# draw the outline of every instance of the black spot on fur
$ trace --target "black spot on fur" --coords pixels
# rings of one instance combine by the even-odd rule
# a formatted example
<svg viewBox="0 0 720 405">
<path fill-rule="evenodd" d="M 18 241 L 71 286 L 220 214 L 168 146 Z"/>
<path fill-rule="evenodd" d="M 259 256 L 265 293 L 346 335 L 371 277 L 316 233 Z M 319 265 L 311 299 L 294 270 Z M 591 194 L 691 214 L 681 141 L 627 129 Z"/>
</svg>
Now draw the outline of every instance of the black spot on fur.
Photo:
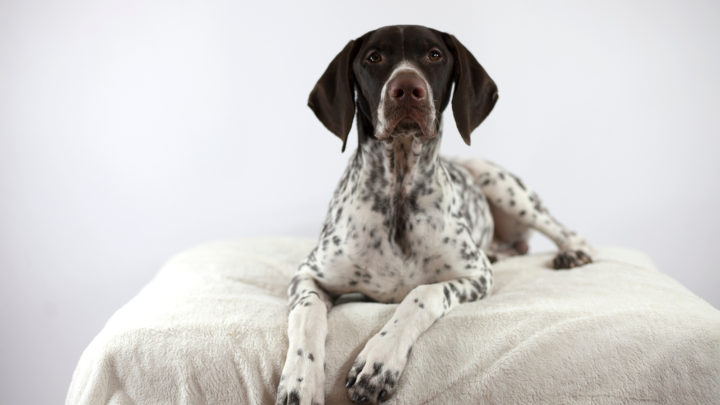
<svg viewBox="0 0 720 405">
<path fill-rule="evenodd" d="M 343 211 L 343 207 L 341 206 L 337 209 L 335 220 L 336 223 L 339 222 L 341 216 Z"/>
<path fill-rule="evenodd" d="M 300 401 L 299 393 L 295 390 L 291 391 L 288 397 L 288 401 L 287 404 L 290 405 L 299 405 Z"/>
<path fill-rule="evenodd" d="M 524 190 L 526 190 L 526 188 L 524 184 L 523 184 L 519 178 L 513 175 L 511 175 L 516 182 L 519 187 Z"/>
<path fill-rule="evenodd" d="M 296 293 L 298 285 L 300 282 L 301 281 L 299 276 L 294 276 L 291 281 L 290 288 L 290 295 L 294 295 Z"/>
<path fill-rule="evenodd" d="M 375 376 L 377 375 L 381 372 L 383 365 L 383 363 L 374 363 L 373 366 L 373 374 L 371 375 Z"/>
</svg>

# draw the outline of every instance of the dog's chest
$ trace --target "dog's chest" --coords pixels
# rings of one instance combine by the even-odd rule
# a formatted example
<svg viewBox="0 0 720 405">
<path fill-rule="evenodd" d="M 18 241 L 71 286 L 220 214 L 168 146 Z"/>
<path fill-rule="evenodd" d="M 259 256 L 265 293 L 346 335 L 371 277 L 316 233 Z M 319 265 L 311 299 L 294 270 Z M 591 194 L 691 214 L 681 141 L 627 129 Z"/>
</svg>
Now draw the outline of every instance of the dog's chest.
<svg viewBox="0 0 720 405">
<path fill-rule="evenodd" d="M 327 270 L 319 281 L 328 292 L 337 294 L 360 292 L 375 300 L 383 302 L 398 302 L 415 286 L 455 278 L 462 269 L 456 259 L 458 251 L 468 238 L 462 238 L 469 233 L 475 244 L 486 246 L 492 233 L 492 220 L 484 198 L 473 185 L 472 181 L 466 182 L 456 168 L 444 169 L 426 179 L 413 192 L 403 196 L 384 193 L 382 181 L 377 178 L 370 179 L 354 174 L 351 168 L 335 194 L 317 253 Z"/>
<path fill-rule="evenodd" d="M 403 236 L 407 249 L 400 246 L 396 239 L 392 226 L 388 224 L 387 218 L 365 207 L 352 211 L 358 220 L 351 220 L 337 227 L 338 234 L 345 234 L 346 238 L 337 237 L 328 261 L 332 270 L 325 275 L 322 280 L 325 288 L 334 293 L 361 292 L 377 301 L 390 302 L 398 301 L 417 285 L 436 282 L 439 275 L 429 270 L 430 266 L 441 260 L 437 246 L 443 242 L 440 233 L 445 225 L 441 216 L 434 213 L 414 214 L 409 215 L 407 220 L 414 224 L 413 229 Z"/>
</svg>

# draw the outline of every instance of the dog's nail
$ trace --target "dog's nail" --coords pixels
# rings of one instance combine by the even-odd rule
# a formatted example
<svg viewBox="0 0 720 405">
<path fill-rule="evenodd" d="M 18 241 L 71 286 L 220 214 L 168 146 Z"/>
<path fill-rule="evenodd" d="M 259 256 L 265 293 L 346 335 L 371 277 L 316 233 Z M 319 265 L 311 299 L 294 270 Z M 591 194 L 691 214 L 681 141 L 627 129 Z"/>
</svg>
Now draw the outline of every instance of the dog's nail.
<svg viewBox="0 0 720 405">
<path fill-rule="evenodd" d="M 384 390 L 381 390 L 378 396 L 378 400 L 382 402 L 384 402 L 387 398 L 387 391 L 383 389 Z"/>
<path fill-rule="evenodd" d="M 345 386 L 347 388 L 349 388 L 355 384 L 356 378 L 354 377 L 352 377 L 348 379 Z"/>
<path fill-rule="evenodd" d="M 360 397 L 359 401 L 362 403 L 366 402 L 368 401 L 368 397 L 367 396 L 364 396 Z"/>
<path fill-rule="evenodd" d="M 360 397 L 358 393 L 353 393 L 352 397 L 352 401 L 355 402 L 357 402 Z"/>
</svg>

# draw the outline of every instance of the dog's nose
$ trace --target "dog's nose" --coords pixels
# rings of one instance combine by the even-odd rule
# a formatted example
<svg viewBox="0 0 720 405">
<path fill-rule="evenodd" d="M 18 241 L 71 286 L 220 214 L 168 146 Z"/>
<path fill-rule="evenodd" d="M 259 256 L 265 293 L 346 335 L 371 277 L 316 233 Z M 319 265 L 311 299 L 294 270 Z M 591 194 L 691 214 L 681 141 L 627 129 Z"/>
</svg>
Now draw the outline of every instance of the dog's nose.
<svg viewBox="0 0 720 405">
<path fill-rule="evenodd" d="M 428 92 L 426 83 L 419 75 L 411 71 L 403 71 L 396 73 L 388 84 L 387 92 L 390 99 L 400 102 L 421 102 L 425 100 Z"/>
</svg>

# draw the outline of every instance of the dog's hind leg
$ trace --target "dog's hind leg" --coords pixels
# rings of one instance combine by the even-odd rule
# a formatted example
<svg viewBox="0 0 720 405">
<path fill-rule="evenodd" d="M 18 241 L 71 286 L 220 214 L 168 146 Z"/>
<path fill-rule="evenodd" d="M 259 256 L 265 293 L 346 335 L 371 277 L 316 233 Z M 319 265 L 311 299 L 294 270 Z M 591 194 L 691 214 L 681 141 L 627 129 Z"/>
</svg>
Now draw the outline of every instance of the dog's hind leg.
<svg viewBox="0 0 720 405">
<path fill-rule="evenodd" d="M 553 266 L 557 269 L 563 269 L 575 267 L 591 262 L 591 249 L 583 237 L 568 229 L 553 217 L 544 206 L 537 194 L 527 189 L 525 185 L 515 176 L 506 170 L 490 162 L 478 158 L 457 162 L 471 172 L 491 206 L 494 219 L 500 224 L 496 224 L 495 239 L 499 241 L 499 247 L 508 250 L 508 245 L 519 253 L 527 252 L 527 237 L 529 228 L 537 230 L 549 238 L 558 246 L 559 252 L 553 260 Z"/>
</svg>

